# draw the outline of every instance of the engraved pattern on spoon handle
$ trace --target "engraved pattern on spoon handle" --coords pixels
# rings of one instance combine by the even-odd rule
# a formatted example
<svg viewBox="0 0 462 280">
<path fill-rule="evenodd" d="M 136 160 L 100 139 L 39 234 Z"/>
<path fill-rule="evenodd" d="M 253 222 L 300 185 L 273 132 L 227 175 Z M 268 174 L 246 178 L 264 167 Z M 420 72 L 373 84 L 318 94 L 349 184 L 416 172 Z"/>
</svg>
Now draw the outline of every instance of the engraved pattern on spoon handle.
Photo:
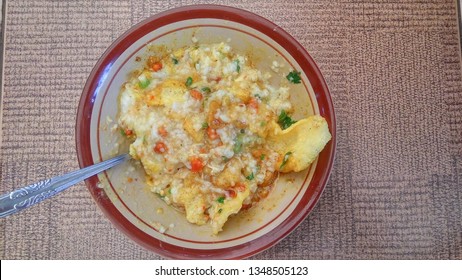
<svg viewBox="0 0 462 280">
<path fill-rule="evenodd" d="M 106 170 L 127 160 L 130 156 L 126 154 L 75 171 L 59 176 L 41 181 L 0 196 L 0 217 L 5 217 L 36 204 L 65 190 L 75 184 L 101 172 Z"/>
<path fill-rule="evenodd" d="M 56 190 L 43 190 L 52 184 L 52 179 L 47 179 L 14 191 L 7 195 L 1 197 L 0 200 L 2 207 L 4 199 L 6 204 L 10 201 L 20 201 L 14 204 L 9 210 L 1 214 L 8 215 L 28 207 L 56 194 Z"/>
</svg>

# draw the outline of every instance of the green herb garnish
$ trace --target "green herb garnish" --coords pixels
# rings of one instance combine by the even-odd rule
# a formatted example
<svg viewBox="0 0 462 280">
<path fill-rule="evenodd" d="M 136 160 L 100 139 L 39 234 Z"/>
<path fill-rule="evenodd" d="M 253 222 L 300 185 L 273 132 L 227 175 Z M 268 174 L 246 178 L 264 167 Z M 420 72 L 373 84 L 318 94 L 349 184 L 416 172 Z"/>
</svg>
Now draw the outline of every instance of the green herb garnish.
<svg viewBox="0 0 462 280">
<path fill-rule="evenodd" d="M 240 64 L 239 63 L 241 62 L 237 59 L 233 62 L 236 63 L 236 69 L 239 74 L 240 71 Z"/>
<path fill-rule="evenodd" d="M 172 60 L 175 65 L 178 64 L 178 58 L 177 60 L 174 56 L 172 59 Z"/>
<path fill-rule="evenodd" d="M 223 163 L 224 162 L 228 162 L 229 160 L 229 158 L 225 156 L 222 156 Z"/>
<path fill-rule="evenodd" d="M 278 118 L 278 122 L 282 129 L 286 129 L 288 128 L 293 124 L 297 122 L 293 120 L 292 120 L 290 116 L 283 110 L 282 110 Z"/>
<path fill-rule="evenodd" d="M 266 155 L 265 154 L 261 154 L 260 159 L 260 160 L 264 160 Z"/>
<path fill-rule="evenodd" d="M 249 181 L 254 179 L 254 175 L 253 171 L 250 175 L 246 176 L 246 179 L 249 180 Z"/>
<path fill-rule="evenodd" d="M 280 166 L 280 170 L 281 169 L 285 166 L 288 161 L 289 157 L 292 153 L 293 152 L 287 152 L 284 156 L 282 163 Z"/>
<path fill-rule="evenodd" d="M 286 77 L 287 78 L 289 82 L 296 84 L 302 83 L 301 82 L 301 78 L 300 76 L 301 72 L 298 72 L 295 70 L 291 71 Z"/>
<path fill-rule="evenodd" d="M 192 77 L 188 77 L 185 83 L 186 86 L 189 87 L 192 85 L 193 81 Z"/>
<path fill-rule="evenodd" d="M 202 129 L 207 129 L 209 127 L 207 122 L 203 122 L 205 123 L 202 123 Z"/>
<path fill-rule="evenodd" d="M 122 136 L 127 136 L 124 129 L 120 129 L 120 132 Z"/>
<path fill-rule="evenodd" d="M 220 213 L 224 210 L 220 208 L 218 211 L 218 213 Z"/>
<path fill-rule="evenodd" d="M 223 204 L 225 199 L 225 197 L 219 197 L 217 200 L 217 202 Z"/>
<path fill-rule="evenodd" d="M 211 91 L 212 90 L 208 87 L 204 87 L 203 86 L 202 91 L 206 93 L 210 93 Z"/>
<path fill-rule="evenodd" d="M 261 121 L 260 124 L 261 127 L 263 127 L 267 124 L 266 121 Z"/>
</svg>

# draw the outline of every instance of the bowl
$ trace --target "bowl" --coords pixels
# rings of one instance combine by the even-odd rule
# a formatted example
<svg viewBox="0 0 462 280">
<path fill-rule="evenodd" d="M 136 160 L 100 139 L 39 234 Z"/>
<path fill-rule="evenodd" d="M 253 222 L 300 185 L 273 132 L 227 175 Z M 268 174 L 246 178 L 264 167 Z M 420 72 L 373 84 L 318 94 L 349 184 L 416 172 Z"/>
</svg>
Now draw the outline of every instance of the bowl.
<svg viewBox="0 0 462 280">
<path fill-rule="evenodd" d="M 217 5 L 196 5 L 177 8 L 154 15 L 129 29 L 110 46 L 95 65 L 85 85 L 78 109 L 76 128 L 76 145 L 79 163 L 82 168 L 127 151 L 127 142 L 115 130 L 118 106 L 118 96 L 122 85 L 132 71 L 141 67 L 141 61 L 145 59 L 154 46 L 181 47 L 192 44 L 192 39 L 204 43 L 226 42 L 237 52 L 250 55 L 259 69 L 276 74 L 270 71 L 274 60 L 280 65 L 280 76 L 294 69 L 301 72 L 302 83 L 291 87 L 291 100 L 295 108 L 295 118 L 320 113 L 327 121 L 333 138 L 307 170 L 281 176 L 268 198 L 249 210 L 234 216 L 229 220 L 220 234 L 213 235 L 208 226 L 199 226 L 188 223 L 182 213 L 170 207 L 148 190 L 144 182 L 142 166 L 133 160 L 87 180 L 86 185 L 97 204 L 107 217 L 115 226 L 138 244 L 166 258 L 183 259 L 237 259 L 250 257 L 274 245 L 290 233 L 306 218 L 318 201 L 327 183 L 334 160 L 336 141 L 335 116 L 330 94 L 324 78 L 312 58 L 298 42 L 278 26 L 263 18 L 245 10 Z"/>
</svg>

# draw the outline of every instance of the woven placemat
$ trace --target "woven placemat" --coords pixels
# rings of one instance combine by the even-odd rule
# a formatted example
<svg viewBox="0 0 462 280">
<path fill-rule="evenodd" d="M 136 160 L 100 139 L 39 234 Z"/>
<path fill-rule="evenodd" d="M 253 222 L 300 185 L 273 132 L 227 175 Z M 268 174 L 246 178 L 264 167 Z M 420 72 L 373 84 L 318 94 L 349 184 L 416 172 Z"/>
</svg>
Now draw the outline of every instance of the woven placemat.
<svg viewBox="0 0 462 280">
<path fill-rule="evenodd" d="M 462 78 L 456 5 L 454 0 L 426 1 L 324 0 L 320 1 L 265 1 L 214 1 L 254 12 L 278 24 L 301 42 L 317 62 L 330 87 L 338 119 L 338 151 L 331 179 L 315 210 L 294 232 L 274 247 L 254 257 L 258 259 L 462 259 Z M 93 66 L 104 51 L 121 33 L 148 16 L 181 5 L 213 1 L 8 1 L 6 13 L 4 67 L 0 188 L 2 192 L 78 168 L 74 140 L 74 131 L 76 111 L 82 88 Z M 56 198 L 45 202 L 28 211 L 0 220 L 0 259 L 155 259 L 160 257 L 137 245 L 113 227 L 96 206 L 85 186 L 81 183 Z"/>
</svg>

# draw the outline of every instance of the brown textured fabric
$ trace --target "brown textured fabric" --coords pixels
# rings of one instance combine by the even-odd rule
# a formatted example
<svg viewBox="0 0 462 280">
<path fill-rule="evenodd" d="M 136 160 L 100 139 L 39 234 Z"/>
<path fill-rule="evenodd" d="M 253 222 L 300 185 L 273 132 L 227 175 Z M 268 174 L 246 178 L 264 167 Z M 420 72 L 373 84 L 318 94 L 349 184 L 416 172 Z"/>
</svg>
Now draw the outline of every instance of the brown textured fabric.
<svg viewBox="0 0 462 280">
<path fill-rule="evenodd" d="M 338 119 L 338 152 L 331 179 L 316 209 L 296 230 L 276 246 L 254 257 L 263 259 L 462 259 L 462 77 L 456 5 L 454 0 L 354 1 L 313 0 L 309 1 L 269 1 L 258 3 L 251 1 L 214 1 L 249 10 L 265 17 L 279 25 L 299 40 L 316 60 L 330 87 Z M 75 114 L 82 88 L 94 64 L 110 43 L 131 26 L 145 18 L 166 9 L 203 1 L 8 1 L 6 14 L 1 156 L 0 191 L 5 192 L 32 182 L 78 168 L 74 144 Z M 112 226 L 99 210 L 82 183 L 66 192 L 29 210 L 0 221 L 0 259 L 155 259 L 160 257 L 135 244 Z"/>
</svg>

